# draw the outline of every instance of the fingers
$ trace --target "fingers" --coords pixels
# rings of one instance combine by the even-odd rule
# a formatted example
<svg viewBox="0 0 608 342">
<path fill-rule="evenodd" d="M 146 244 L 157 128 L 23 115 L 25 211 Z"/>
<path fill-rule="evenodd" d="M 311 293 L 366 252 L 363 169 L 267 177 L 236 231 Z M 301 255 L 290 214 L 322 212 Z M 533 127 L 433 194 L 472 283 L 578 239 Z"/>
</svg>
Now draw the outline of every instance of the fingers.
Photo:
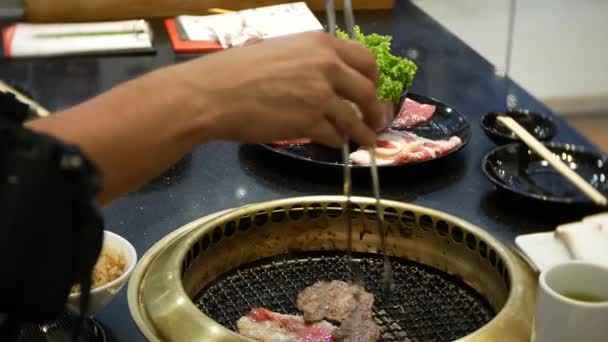
<svg viewBox="0 0 608 342">
<path fill-rule="evenodd" d="M 337 97 L 330 104 L 328 109 L 326 115 L 331 124 L 335 126 L 340 135 L 348 137 L 355 142 L 364 146 L 371 146 L 374 144 L 376 135 L 375 132 L 366 125 L 361 118 L 361 114 L 355 104 L 342 100 Z"/>
<path fill-rule="evenodd" d="M 379 79 L 379 71 L 377 66 L 376 59 L 372 52 L 363 45 L 355 41 L 336 39 L 335 46 L 336 51 L 341 59 L 348 65 L 372 81 L 376 87 Z"/>
<path fill-rule="evenodd" d="M 341 133 L 328 121 L 321 121 L 316 127 L 312 129 L 310 137 L 315 142 L 328 146 L 338 148 L 346 142 L 345 136 Z"/>
<path fill-rule="evenodd" d="M 376 94 L 376 87 L 371 81 L 355 70 L 348 66 L 341 63 L 338 68 L 335 68 L 333 73 L 327 75 L 331 83 L 337 94 L 348 100 L 356 104 L 364 115 L 364 122 L 375 130 L 383 129 L 386 125 L 386 117 L 384 114 L 384 109 Z M 336 104 L 330 103 L 334 107 Z"/>
</svg>

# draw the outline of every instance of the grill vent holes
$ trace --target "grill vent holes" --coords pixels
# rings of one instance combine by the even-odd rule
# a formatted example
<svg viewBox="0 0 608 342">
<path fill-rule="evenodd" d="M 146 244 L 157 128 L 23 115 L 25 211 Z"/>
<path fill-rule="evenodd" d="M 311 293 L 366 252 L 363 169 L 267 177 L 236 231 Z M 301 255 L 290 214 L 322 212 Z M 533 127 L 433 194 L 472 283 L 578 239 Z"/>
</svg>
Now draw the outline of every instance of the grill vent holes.
<svg viewBox="0 0 608 342">
<path fill-rule="evenodd" d="M 377 210 L 375 205 L 367 205 L 364 210 L 366 218 L 370 220 L 377 220 Z"/>
<path fill-rule="evenodd" d="M 416 217 L 414 213 L 411 211 L 404 211 L 401 215 L 401 220 L 405 226 L 415 226 L 416 221 Z"/>
<path fill-rule="evenodd" d="M 469 249 L 474 251 L 477 247 L 477 241 L 474 235 L 469 233 L 467 233 L 465 238 L 466 244 Z"/>
<path fill-rule="evenodd" d="M 486 258 L 487 256 L 487 243 L 486 245 L 485 241 L 479 241 L 479 253 L 482 258 Z"/>
<path fill-rule="evenodd" d="M 449 227 L 447 223 L 448 222 L 442 221 L 444 220 L 439 220 L 436 225 L 436 228 L 439 235 L 444 237 L 448 235 L 449 231 Z"/>
<path fill-rule="evenodd" d="M 182 264 L 182 273 L 189 269 L 194 261 L 201 253 L 209 249 L 210 244 L 219 242 L 224 236 L 229 237 L 235 234 L 237 230 L 246 231 L 250 229 L 252 225 L 262 226 L 270 220 L 276 223 L 287 219 L 296 220 L 302 219 L 306 213 L 310 218 L 318 218 L 325 214 L 333 218 L 341 216 L 346 211 L 342 204 L 333 201 L 325 207 L 319 203 L 313 203 L 306 207 L 298 203 L 287 209 L 278 206 L 271 211 L 261 210 L 253 216 L 243 216 L 237 221 L 226 222 L 225 227 L 216 227 L 211 234 L 206 234 L 188 252 Z M 486 242 L 478 238 L 473 234 L 466 232 L 460 227 L 456 226 L 450 227 L 449 223 L 440 219 L 434 222 L 432 217 L 428 215 L 417 216 L 415 212 L 408 210 L 401 213 L 393 207 L 384 207 L 384 218 L 389 223 L 402 223 L 400 228 L 415 227 L 417 222 L 422 229 L 427 230 L 436 229 L 439 236 L 445 237 L 450 236 L 455 243 L 465 243 L 468 249 L 479 252 L 480 257 L 487 258 L 489 262 L 498 272 L 507 289 L 510 289 L 509 273 L 503 260 L 497 255 L 495 250 L 489 248 Z M 377 220 L 376 205 L 367 205 L 363 211 L 357 203 L 350 203 L 348 212 L 353 217 L 358 217 L 363 212 L 368 219 Z"/>
<path fill-rule="evenodd" d="M 285 218 L 286 216 L 285 209 L 281 207 L 277 207 L 272 210 L 271 217 L 271 221 L 275 223 L 282 222 Z"/>
<path fill-rule="evenodd" d="M 386 222 L 393 223 L 397 223 L 399 218 L 399 216 L 396 209 L 392 207 L 385 207 L 384 210 L 384 217 Z"/>
<path fill-rule="evenodd" d="M 185 266 L 184 268 L 185 270 L 189 268 L 191 264 L 192 260 L 192 250 L 189 250 L 187 254 L 185 262 Z"/>
<path fill-rule="evenodd" d="M 260 211 L 255 215 L 254 219 L 254 223 L 259 226 L 261 226 L 265 224 L 268 220 L 268 212 L 264 211 Z"/>
<path fill-rule="evenodd" d="M 182 263 L 182 278 L 185 271 L 189 269 L 193 261 L 198 257 L 200 253 L 208 249 L 210 244 L 210 239 L 209 234 L 205 234 L 202 239 L 197 242 L 188 252 L 185 259 Z M 216 230 L 220 228 L 218 227 Z M 221 228 L 220 231 L 221 234 Z"/>
<path fill-rule="evenodd" d="M 323 208 L 321 204 L 317 203 L 312 203 L 308 208 L 308 216 L 312 218 L 316 218 L 320 217 L 323 213 Z"/>
<path fill-rule="evenodd" d="M 361 209 L 359 205 L 351 202 L 349 206 L 348 205 L 349 211 L 349 212 L 352 218 L 357 218 L 361 213 Z"/>
<path fill-rule="evenodd" d="M 504 271 L 504 265 L 502 259 L 499 258 L 497 263 L 497 267 L 499 274 L 501 274 L 502 275 Z"/>
<path fill-rule="evenodd" d="M 192 258 L 195 259 L 197 258 L 200 252 L 200 247 L 199 243 L 196 243 L 193 248 L 193 254 Z"/>
<path fill-rule="evenodd" d="M 248 216 L 244 216 L 240 218 L 239 223 L 239 228 L 241 231 L 245 231 L 249 229 L 251 225 L 251 218 Z"/>
<path fill-rule="evenodd" d="M 236 229 L 236 222 L 234 221 L 230 221 L 226 223 L 226 224 L 224 233 L 226 237 L 230 237 L 231 236 L 235 233 Z"/>
<path fill-rule="evenodd" d="M 457 226 L 455 226 L 452 228 L 451 235 L 453 240 L 458 243 L 462 243 L 463 241 L 463 232 L 461 228 Z"/>
<path fill-rule="evenodd" d="M 433 222 L 431 217 L 427 215 L 422 215 L 420 218 L 420 219 L 419 223 L 422 228 L 426 230 L 431 230 L 433 226 Z"/>
<path fill-rule="evenodd" d="M 496 252 L 492 249 L 490 249 L 489 258 L 490 262 L 492 266 L 496 266 L 496 261 L 497 263 L 496 256 Z"/>
<path fill-rule="evenodd" d="M 326 208 L 328 216 L 333 218 L 337 217 L 341 215 L 343 209 L 341 205 L 337 203 L 330 203 Z"/>
<path fill-rule="evenodd" d="M 203 237 L 202 241 L 201 239 L 201 249 L 204 251 L 208 249 L 210 244 L 210 238 L 208 234 L 206 234 Z"/>
<path fill-rule="evenodd" d="M 222 239 L 223 233 L 221 227 L 216 227 L 213 232 L 212 239 L 213 243 L 217 243 L 218 242 Z"/>
<path fill-rule="evenodd" d="M 304 211 L 304 207 L 302 205 L 296 204 L 289 209 L 289 213 L 288 214 L 291 220 L 298 220 L 302 218 L 303 216 Z"/>
</svg>

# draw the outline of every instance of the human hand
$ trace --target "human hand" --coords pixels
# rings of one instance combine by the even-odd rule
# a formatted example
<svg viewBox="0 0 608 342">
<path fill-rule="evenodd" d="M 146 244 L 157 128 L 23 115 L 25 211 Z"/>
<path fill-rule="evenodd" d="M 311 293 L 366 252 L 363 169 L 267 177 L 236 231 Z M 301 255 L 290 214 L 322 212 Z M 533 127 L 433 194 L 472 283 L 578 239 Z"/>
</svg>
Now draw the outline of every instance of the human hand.
<svg viewBox="0 0 608 342">
<path fill-rule="evenodd" d="M 347 136 L 360 145 L 371 145 L 375 142 L 376 131 L 387 127 L 388 119 L 376 94 L 378 72 L 374 56 L 368 49 L 356 42 L 340 40 L 323 33 L 308 33 L 287 37 L 267 40 L 258 44 L 228 50 L 181 64 L 175 67 L 179 79 L 185 81 L 188 88 L 203 100 L 205 108 L 201 108 L 200 126 L 206 128 L 209 139 L 234 140 L 249 143 L 266 143 L 270 141 L 308 137 L 319 143 L 337 147 L 344 143 Z M 363 120 L 357 117 L 355 108 L 342 99 L 348 100 L 357 105 L 363 114 Z"/>
</svg>

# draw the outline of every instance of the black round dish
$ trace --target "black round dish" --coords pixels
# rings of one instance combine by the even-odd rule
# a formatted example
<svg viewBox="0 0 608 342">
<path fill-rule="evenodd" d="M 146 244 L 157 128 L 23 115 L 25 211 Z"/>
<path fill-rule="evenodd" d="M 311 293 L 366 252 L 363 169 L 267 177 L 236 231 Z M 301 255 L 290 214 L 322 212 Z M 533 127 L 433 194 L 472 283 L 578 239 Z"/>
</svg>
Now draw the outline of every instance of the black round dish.
<svg viewBox="0 0 608 342">
<path fill-rule="evenodd" d="M 460 150 L 467 144 L 471 137 L 471 131 L 470 126 L 465 117 L 449 106 L 435 99 L 425 96 L 413 93 L 408 93 L 407 97 L 420 103 L 428 104 L 432 104 L 436 106 L 436 110 L 431 120 L 423 124 L 402 130 L 410 132 L 422 137 L 435 140 L 447 140 L 453 136 L 457 136 L 461 139 L 462 143 L 459 147 L 439 157 L 423 161 L 403 164 L 391 165 L 378 165 L 379 168 L 399 167 L 415 165 L 441 159 Z M 326 147 L 315 143 L 301 145 L 275 146 L 266 144 L 260 145 L 271 151 L 287 157 L 302 160 L 321 165 L 343 167 L 341 150 Z M 370 166 L 353 165 L 354 169 L 367 168 Z M 359 146 L 351 144 L 351 151 L 355 151 Z M 405 100 L 402 98 L 401 103 Z"/>
<path fill-rule="evenodd" d="M 522 143 L 513 143 L 495 148 L 485 156 L 482 162 L 482 169 L 485 175 L 496 185 L 500 188 L 527 197 L 542 201 L 566 204 L 589 204 L 593 202 L 556 171 L 545 161 Z M 543 143 L 557 157 L 568 165 L 593 186 L 603 193 L 608 195 L 608 161 L 599 154 L 590 151 L 582 147 L 568 144 Z"/>
<path fill-rule="evenodd" d="M 557 127 L 549 117 L 538 113 L 526 111 L 508 111 L 506 112 L 491 112 L 483 115 L 480 122 L 481 126 L 488 137 L 493 140 L 496 144 L 501 145 L 513 142 L 519 142 L 517 136 L 506 127 L 497 121 L 498 115 L 504 115 L 512 118 L 526 129 L 531 134 L 539 140 L 544 141 L 551 140 L 557 134 Z"/>
<path fill-rule="evenodd" d="M 56 320 L 47 324 L 23 324 L 20 328 L 19 332 L 16 336 L 9 338 L 9 342 L 30 342 L 34 341 L 45 342 L 72 342 L 73 330 L 78 322 L 79 316 L 71 311 L 66 311 Z M 107 341 L 106 334 L 100 324 L 91 318 L 86 318 L 83 323 L 81 334 L 77 341 L 96 342 L 103 342 Z"/>
</svg>

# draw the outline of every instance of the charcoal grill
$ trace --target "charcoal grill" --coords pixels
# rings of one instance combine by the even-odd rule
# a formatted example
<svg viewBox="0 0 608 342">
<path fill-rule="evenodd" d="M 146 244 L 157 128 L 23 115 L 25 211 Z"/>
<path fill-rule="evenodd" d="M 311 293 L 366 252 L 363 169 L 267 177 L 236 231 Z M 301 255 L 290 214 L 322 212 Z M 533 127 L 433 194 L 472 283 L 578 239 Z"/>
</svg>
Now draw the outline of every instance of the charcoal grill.
<svg viewBox="0 0 608 342">
<path fill-rule="evenodd" d="M 365 272 L 365 288 L 375 294 L 374 318 L 381 327 L 381 341 L 529 341 L 534 302 L 535 279 L 531 269 L 509 249 L 484 231 L 458 218 L 430 209 L 403 203 L 383 200 L 387 229 L 387 248 L 395 273 L 395 289 L 391 295 L 383 295 L 381 283 L 382 261 L 376 229 L 375 199 L 355 197 L 347 210 L 343 196 L 317 196 L 281 200 L 255 204 L 196 221 L 163 239 L 143 257 L 133 273 L 129 288 L 129 306 L 137 325 L 148 339 L 170 341 L 247 341 L 236 333 L 235 321 L 252 307 L 261 306 L 283 313 L 297 314 L 295 301 L 299 290 L 321 279 L 337 279 L 348 280 L 350 276 L 346 256 L 346 215 L 353 215 L 354 240 L 353 245 L 354 255 Z"/>
</svg>

